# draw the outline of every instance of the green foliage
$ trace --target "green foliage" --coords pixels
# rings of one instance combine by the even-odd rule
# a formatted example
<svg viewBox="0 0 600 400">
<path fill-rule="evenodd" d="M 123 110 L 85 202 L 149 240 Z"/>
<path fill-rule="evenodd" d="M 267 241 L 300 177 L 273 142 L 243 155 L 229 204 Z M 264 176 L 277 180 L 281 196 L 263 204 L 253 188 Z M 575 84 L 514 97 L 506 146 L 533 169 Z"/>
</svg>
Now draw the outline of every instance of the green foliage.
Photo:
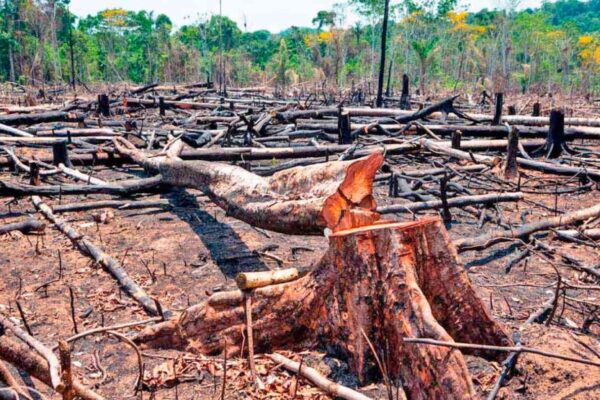
<svg viewBox="0 0 600 400">
<path fill-rule="evenodd" d="M 377 65 L 384 0 L 348 0 L 348 4 L 362 18 L 351 26 L 344 27 L 345 8 L 337 4 L 332 10 L 320 10 L 312 21 L 312 27 L 291 27 L 277 34 L 266 31 L 244 32 L 227 16 L 210 16 L 176 29 L 167 15 L 111 8 L 79 20 L 70 13 L 68 0 L 5 0 L 0 2 L 0 78 L 26 83 L 45 81 L 70 81 L 70 41 L 72 37 L 76 78 L 85 82 L 104 81 L 130 81 L 135 82 L 204 80 L 208 75 L 216 78 L 221 58 L 226 68 L 227 79 L 233 84 L 274 83 L 284 87 L 298 82 L 327 81 L 327 85 L 358 83 L 374 79 Z M 547 88 L 551 85 L 595 89 L 600 84 L 600 0 L 562 0 L 544 3 L 540 8 L 520 11 L 486 10 L 471 14 L 457 9 L 457 0 L 392 0 L 388 59 L 393 61 L 392 84 L 397 86 L 404 72 L 424 90 L 428 87 L 467 89 L 476 85 L 506 85 L 515 89 Z"/>
</svg>

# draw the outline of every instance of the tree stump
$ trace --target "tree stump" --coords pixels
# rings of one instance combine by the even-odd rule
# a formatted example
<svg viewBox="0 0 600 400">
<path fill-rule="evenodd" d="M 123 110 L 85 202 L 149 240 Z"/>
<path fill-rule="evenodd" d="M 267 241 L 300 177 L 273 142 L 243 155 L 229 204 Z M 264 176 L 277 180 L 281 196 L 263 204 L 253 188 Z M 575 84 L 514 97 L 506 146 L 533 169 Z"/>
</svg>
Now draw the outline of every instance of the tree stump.
<svg viewBox="0 0 600 400">
<path fill-rule="evenodd" d="M 146 347 L 176 348 L 208 355 L 221 353 L 226 342 L 230 352 L 242 345 L 245 326 L 244 296 L 252 296 L 252 311 L 255 352 L 269 352 L 279 349 L 302 350 L 318 348 L 345 360 L 362 384 L 378 376 L 378 370 L 369 344 L 369 340 L 385 364 L 391 379 L 401 379 L 408 399 L 472 399 L 475 395 L 463 355 L 457 349 L 404 343 L 402 338 L 423 338 L 493 345 L 508 345 L 512 342 L 504 329 L 492 319 L 473 289 L 442 222 L 436 217 L 408 223 L 380 223 L 336 232 L 329 237 L 329 249 L 312 271 L 296 281 L 260 288 L 250 292 L 236 291 L 216 294 L 203 303 L 190 308 L 179 318 L 147 328 L 136 337 L 136 342 Z M 484 352 L 480 356 L 496 358 L 499 354 Z"/>
</svg>

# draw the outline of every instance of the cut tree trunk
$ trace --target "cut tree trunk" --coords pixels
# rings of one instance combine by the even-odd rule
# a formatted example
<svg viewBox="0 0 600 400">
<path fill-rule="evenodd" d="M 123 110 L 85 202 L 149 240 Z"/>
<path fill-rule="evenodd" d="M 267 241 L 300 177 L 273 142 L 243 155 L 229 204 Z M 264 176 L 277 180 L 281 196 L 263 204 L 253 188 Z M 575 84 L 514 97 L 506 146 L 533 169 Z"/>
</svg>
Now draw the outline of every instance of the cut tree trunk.
<svg viewBox="0 0 600 400">
<path fill-rule="evenodd" d="M 245 296 L 251 295 L 255 352 L 269 352 L 278 349 L 302 350 L 319 348 L 345 360 L 362 384 L 377 377 L 378 373 L 369 342 L 379 354 L 383 354 L 390 379 L 402 379 L 408 399 L 473 399 L 475 395 L 464 358 L 459 351 L 441 347 L 404 345 L 403 338 L 431 338 L 439 340 L 498 345 L 508 345 L 512 342 L 502 327 L 492 319 L 472 287 L 441 221 L 436 217 L 408 223 L 381 223 L 338 232 L 329 237 L 330 248 L 312 272 L 293 282 L 260 288 L 250 292 L 235 291 L 217 294 L 200 304 L 187 309 L 180 318 L 149 327 L 135 338 L 136 342 L 146 347 L 183 349 L 202 354 L 218 354 L 227 346 L 230 352 L 242 346 L 245 321 L 243 302 Z M 495 359 L 501 355 L 492 352 L 479 354 Z"/>
<path fill-rule="evenodd" d="M 372 195 L 373 180 L 384 159 L 381 152 L 376 152 L 365 158 L 352 161 L 339 161 L 283 170 L 269 177 L 261 177 L 237 166 L 204 161 L 184 161 L 174 155 L 151 158 L 125 140 L 118 138 L 113 141 L 119 152 L 147 169 L 159 172 L 163 183 L 178 186 L 192 187 L 203 191 L 213 202 L 226 211 L 228 215 L 260 228 L 290 234 L 322 234 L 325 227 L 334 231 L 352 227 L 368 225 L 378 220 L 380 215 L 374 211 L 376 206 Z"/>
</svg>

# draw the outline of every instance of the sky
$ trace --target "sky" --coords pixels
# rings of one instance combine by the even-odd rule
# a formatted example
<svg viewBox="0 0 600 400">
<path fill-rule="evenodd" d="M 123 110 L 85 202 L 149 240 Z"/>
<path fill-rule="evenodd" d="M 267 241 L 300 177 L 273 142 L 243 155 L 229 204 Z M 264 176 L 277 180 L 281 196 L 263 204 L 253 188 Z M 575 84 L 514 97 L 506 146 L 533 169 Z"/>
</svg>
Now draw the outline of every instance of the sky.
<svg viewBox="0 0 600 400">
<path fill-rule="evenodd" d="M 339 0 L 222 0 L 223 14 L 237 22 L 242 30 L 245 24 L 248 31 L 266 29 L 272 32 L 279 32 L 291 26 L 310 26 L 312 20 L 319 10 L 331 9 L 333 4 L 343 2 Z M 168 15 L 177 27 L 192 23 L 203 16 L 219 13 L 219 0 L 100 0 L 96 1 L 84 0 L 71 0 L 71 11 L 78 16 L 83 17 L 108 8 L 124 8 L 128 10 L 152 10 L 157 14 L 162 13 Z M 477 11 L 485 7 L 490 8 L 500 8 L 509 0 L 471 0 L 468 8 L 472 11 Z M 539 6 L 543 0 L 520 0 L 519 8 Z M 347 23 L 352 23 L 357 17 L 350 14 L 347 19 Z"/>
</svg>

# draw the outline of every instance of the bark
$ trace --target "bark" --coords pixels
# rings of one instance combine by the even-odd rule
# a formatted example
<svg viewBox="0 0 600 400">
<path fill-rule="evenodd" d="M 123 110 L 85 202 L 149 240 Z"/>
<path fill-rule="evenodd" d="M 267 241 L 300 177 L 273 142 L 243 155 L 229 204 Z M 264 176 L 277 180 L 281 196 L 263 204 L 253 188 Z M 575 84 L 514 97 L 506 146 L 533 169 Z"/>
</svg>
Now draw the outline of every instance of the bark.
<svg viewBox="0 0 600 400">
<path fill-rule="evenodd" d="M 36 196 L 32 196 L 32 202 L 38 211 L 43 214 L 46 219 L 55 225 L 58 230 L 70 239 L 75 246 L 84 254 L 91 258 L 97 263 L 103 266 L 117 281 L 125 293 L 138 302 L 149 315 L 159 315 L 156 302 L 146 294 L 146 292 L 132 279 L 129 276 L 118 261 L 103 251 L 103 249 L 91 242 L 86 236 L 79 233 L 72 227 L 63 220 L 55 216 L 52 210 L 49 206 L 42 202 L 40 198 Z"/>
<path fill-rule="evenodd" d="M 524 196 L 522 192 L 517 192 L 513 193 L 507 193 L 464 196 L 447 199 L 447 207 L 462 207 L 470 205 L 487 205 L 502 202 L 510 202 L 522 200 Z M 432 209 L 441 209 L 443 206 L 443 200 L 430 200 L 428 201 L 399 204 L 394 204 L 377 208 L 377 212 L 381 214 L 415 212 Z"/>
<path fill-rule="evenodd" d="M 513 127 L 511 127 L 509 134 L 507 152 L 504 167 L 503 175 L 505 179 L 515 179 L 518 175 L 518 167 L 517 156 L 519 152 L 519 133 L 517 129 Z"/>
<path fill-rule="evenodd" d="M 0 181 L 0 195 L 11 196 L 40 195 L 40 196 L 63 195 L 88 194 L 95 194 L 100 193 L 104 194 L 125 195 L 130 195 L 135 193 L 153 191 L 159 190 L 161 182 L 158 177 L 143 179 L 137 179 L 130 181 L 123 181 L 118 184 L 98 185 L 75 185 L 71 184 L 63 185 L 54 185 L 36 186 L 7 181 Z"/>
<path fill-rule="evenodd" d="M 323 376 L 315 369 L 302 365 L 279 354 L 272 354 L 267 356 L 276 363 L 281 365 L 286 369 L 298 375 L 302 375 L 316 386 L 327 393 L 331 394 L 338 398 L 346 400 L 369 400 L 371 399 L 361 393 L 331 381 Z"/>
<path fill-rule="evenodd" d="M 36 232 L 43 232 L 45 229 L 45 224 L 33 218 L 26 219 L 28 220 L 20 222 L 2 225 L 0 225 L 0 234 L 3 234 L 17 230 L 23 233 Z"/>
<path fill-rule="evenodd" d="M 525 239 L 530 235 L 536 232 L 575 224 L 591 218 L 596 218 L 600 217 L 600 205 L 596 205 L 591 207 L 582 209 L 555 217 L 549 218 L 523 225 L 521 227 L 508 230 L 494 230 L 483 235 L 470 238 L 463 238 L 454 242 L 459 251 L 466 251 L 486 248 L 498 243 L 509 241 L 516 239 Z"/>
<path fill-rule="evenodd" d="M 378 374 L 369 343 L 380 353 L 384 353 L 390 379 L 401 378 L 409 399 L 470 399 L 475 397 L 465 362 L 460 352 L 445 348 L 405 345 L 403 338 L 430 338 L 438 340 L 497 345 L 508 345 L 512 342 L 501 326 L 492 320 L 482 302 L 478 299 L 458 258 L 442 222 L 437 217 L 409 223 L 384 223 L 338 232 L 329 237 L 329 249 L 311 273 L 293 282 L 256 289 L 253 293 L 254 346 L 257 352 L 271 352 L 276 349 L 305 350 L 309 348 L 321 348 L 347 361 L 350 368 L 362 384 Z M 217 354 L 223 350 L 225 342 L 230 352 L 242 345 L 244 325 L 243 292 L 222 293 L 186 310 L 180 318 L 150 327 L 140 333 L 135 340 L 146 347 L 183 349 L 202 354 Z M 497 352 L 475 351 L 479 355 L 494 358 L 499 356 Z"/>
<path fill-rule="evenodd" d="M 24 344 L 11 339 L 5 335 L 0 337 L 0 357 L 17 368 L 25 372 L 39 380 L 48 386 L 52 386 L 52 382 L 46 360 L 37 354 Z M 78 381 L 74 379 L 73 384 L 73 388 L 78 397 L 85 400 L 104 400 L 104 398 L 86 387 Z"/>
<path fill-rule="evenodd" d="M 326 227 L 334 231 L 351 226 L 369 225 L 380 218 L 374 211 L 376 206 L 372 194 L 372 183 L 377 171 L 383 163 L 383 156 L 379 151 L 359 160 L 333 162 L 283 170 L 269 177 L 261 177 L 237 166 L 201 161 L 184 161 L 177 157 L 150 158 L 122 138 L 113 142 L 121 154 L 131 157 L 133 161 L 159 173 L 162 182 L 170 185 L 196 188 L 204 192 L 213 202 L 226 211 L 228 215 L 260 228 L 290 234 L 321 234 Z"/>
<path fill-rule="evenodd" d="M 31 114 L 12 114 L 0 116 L 0 123 L 7 125 L 32 125 L 40 123 L 53 122 L 81 122 L 84 118 L 84 114 L 79 114 L 60 111 L 50 111 L 50 112 Z"/>
</svg>

